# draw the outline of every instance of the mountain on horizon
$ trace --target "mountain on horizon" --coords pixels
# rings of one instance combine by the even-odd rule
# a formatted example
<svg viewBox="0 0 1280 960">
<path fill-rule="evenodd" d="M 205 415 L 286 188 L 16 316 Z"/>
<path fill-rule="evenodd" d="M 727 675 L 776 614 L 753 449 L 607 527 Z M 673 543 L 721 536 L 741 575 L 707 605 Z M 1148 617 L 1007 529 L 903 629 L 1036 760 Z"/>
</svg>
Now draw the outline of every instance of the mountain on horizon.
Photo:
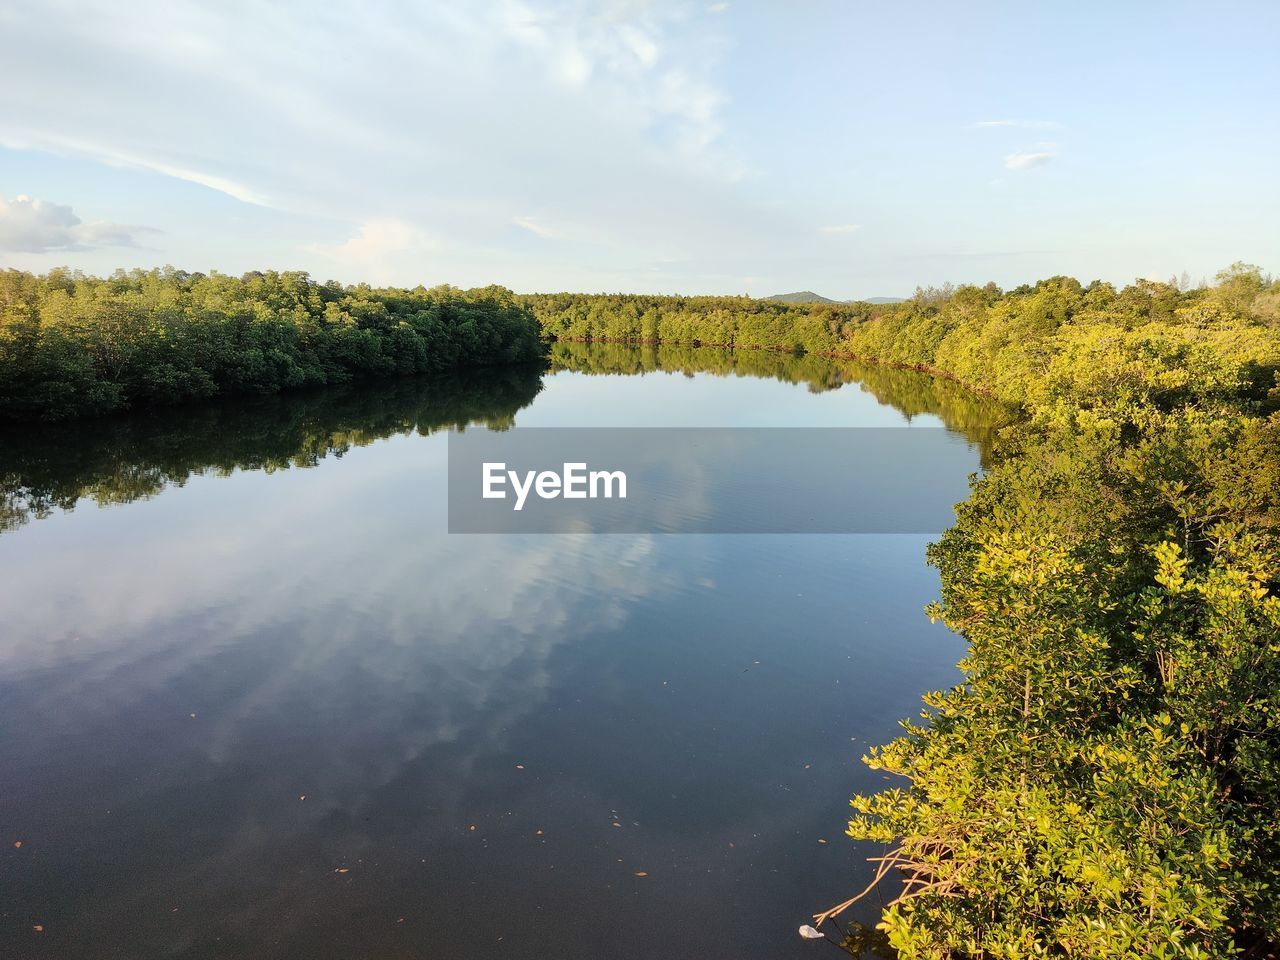
<svg viewBox="0 0 1280 960">
<path fill-rule="evenodd" d="M 840 302 L 822 296 L 812 291 L 801 291 L 771 296 L 765 299 L 775 302 L 791 304 L 814 303 L 825 303 L 832 304 Z"/>
<path fill-rule="evenodd" d="M 810 303 L 831 304 L 863 302 L 871 304 L 891 304 L 904 302 L 904 298 L 894 297 L 877 297 L 853 299 L 840 301 L 825 297 L 814 292 L 806 290 L 767 297 L 768 301 L 790 304 L 803 304 Z"/>
</svg>

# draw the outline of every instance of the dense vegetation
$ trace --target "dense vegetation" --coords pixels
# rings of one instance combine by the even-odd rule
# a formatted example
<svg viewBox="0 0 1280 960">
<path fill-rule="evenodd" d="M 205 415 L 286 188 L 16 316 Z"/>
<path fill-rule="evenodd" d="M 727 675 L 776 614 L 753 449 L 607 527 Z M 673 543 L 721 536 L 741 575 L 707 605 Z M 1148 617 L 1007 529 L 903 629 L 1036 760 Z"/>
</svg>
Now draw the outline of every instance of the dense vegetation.
<svg viewBox="0 0 1280 960">
<path fill-rule="evenodd" d="M 544 335 L 551 339 L 613 341 L 632 343 L 679 343 L 693 346 L 708 345 L 735 348 L 766 348 L 831 355 L 840 353 L 849 331 L 875 313 L 871 304 L 792 304 L 734 296 L 679 297 L 646 295 L 537 294 L 519 297 L 538 320 Z"/>
<path fill-rule="evenodd" d="M 507 290 L 496 286 L 467 292 L 448 287 L 404 290 L 316 283 L 301 273 L 249 273 L 240 278 L 167 270 L 117 272 L 106 280 L 60 270 L 41 276 L 14 270 L 0 271 L 0 417 L 54 419 L 227 395 L 274 392 L 304 386 L 438 371 L 458 367 L 534 360 L 542 354 L 536 326 Z"/>
<path fill-rule="evenodd" d="M 868 757 L 871 766 L 909 779 L 905 786 L 855 800 L 850 836 L 890 844 L 880 866 L 906 881 L 883 918 L 891 943 L 907 957 L 1189 957 L 1265 955 L 1280 942 L 1280 500 L 1280 391 L 1280 286 L 1239 265 L 1202 291 L 1141 282 L 1123 291 L 1059 278 L 1003 294 L 991 287 L 926 292 L 855 331 L 849 345 L 855 353 L 946 372 L 1024 406 L 1028 416 L 930 556 L 942 573 L 943 599 L 931 612 L 968 638 L 962 685 L 926 698 L 930 710 L 899 739 Z"/>
</svg>

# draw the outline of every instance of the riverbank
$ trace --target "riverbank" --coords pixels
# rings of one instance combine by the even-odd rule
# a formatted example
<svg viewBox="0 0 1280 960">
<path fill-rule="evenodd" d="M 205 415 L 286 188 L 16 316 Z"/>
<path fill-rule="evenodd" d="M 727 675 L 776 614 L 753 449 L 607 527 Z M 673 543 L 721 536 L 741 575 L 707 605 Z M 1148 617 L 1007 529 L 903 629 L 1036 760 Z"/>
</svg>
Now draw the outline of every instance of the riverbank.
<svg viewBox="0 0 1280 960">
<path fill-rule="evenodd" d="M 983 304 L 982 292 L 968 287 L 856 330 L 852 340 L 877 356 L 938 366 L 965 382 L 977 380 L 1028 415 L 929 556 L 942 575 L 943 599 L 929 611 L 968 640 L 963 685 L 925 698 L 930 710 L 903 737 L 867 755 L 871 767 L 908 778 L 911 787 L 855 797 L 850 836 L 889 844 L 884 874 L 905 882 L 892 893 L 881 927 L 904 955 L 1000 955 L 1047 950 L 1092 957 L 1268 955 L 1280 939 L 1280 833 L 1272 816 L 1280 799 L 1280 642 L 1280 416 L 1276 412 L 1280 333 L 1268 311 L 1275 287 L 1236 269 L 1209 290 L 1186 292 L 1146 283 L 1119 293 L 1057 280 Z"/>
<path fill-rule="evenodd" d="M 607 341 L 609 330 L 637 324 L 659 343 L 716 341 L 744 349 L 802 350 L 929 372 L 1019 407 L 1026 415 L 930 557 L 942 576 L 943 600 L 930 610 L 970 643 L 963 685 L 925 699 L 931 711 L 902 738 L 867 755 L 871 767 L 907 778 L 911 787 L 855 797 L 850 836 L 891 845 L 883 876 L 905 882 L 891 894 L 881 927 L 904 955 L 1001 955 L 1051 950 L 1098 957 L 1267 955 L 1280 939 L 1280 832 L 1271 813 L 1280 806 L 1280 600 L 1280 388 L 1280 284 L 1237 264 L 1204 289 L 1142 281 L 1122 290 L 1060 277 L 1004 293 L 991 286 L 925 291 L 901 306 L 806 308 L 786 337 L 774 332 L 780 309 L 743 298 L 562 297 L 531 305 L 545 333 Z"/>
<path fill-rule="evenodd" d="M 0 420 L 57 420 L 170 405 L 218 397 L 271 394 L 300 388 L 535 361 L 543 352 L 534 320 L 501 286 L 465 291 L 450 287 L 402 289 L 318 283 L 301 273 L 251 272 L 239 277 L 166 270 L 119 272 L 105 279 L 58 269 L 42 276 L 14 270 L 0 271 Z"/>
</svg>

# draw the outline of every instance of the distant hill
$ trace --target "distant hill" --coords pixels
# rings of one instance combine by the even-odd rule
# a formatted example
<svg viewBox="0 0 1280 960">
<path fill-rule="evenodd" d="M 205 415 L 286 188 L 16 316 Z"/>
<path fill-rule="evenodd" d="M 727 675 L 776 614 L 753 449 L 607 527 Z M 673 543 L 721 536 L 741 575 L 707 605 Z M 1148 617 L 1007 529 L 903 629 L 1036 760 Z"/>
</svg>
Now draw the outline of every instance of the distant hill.
<svg viewBox="0 0 1280 960">
<path fill-rule="evenodd" d="M 815 303 L 823 303 L 832 304 L 840 302 L 822 296 L 812 291 L 802 291 L 772 296 L 765 299 L 772 301 L 790 304 Z"/>
<path fill-rule="evenodd" d="M 764 298 L 770 301 L 791 304 L 801 304 L 810 303 L 829 304 L 863 302 L 871 304 L 892 304 L 904 302 L 904 298 L 892 297 L 874 297 L 840 301 L 834 300 L 820 295 L 812 291 L 798 291 Z"/>
</svg>

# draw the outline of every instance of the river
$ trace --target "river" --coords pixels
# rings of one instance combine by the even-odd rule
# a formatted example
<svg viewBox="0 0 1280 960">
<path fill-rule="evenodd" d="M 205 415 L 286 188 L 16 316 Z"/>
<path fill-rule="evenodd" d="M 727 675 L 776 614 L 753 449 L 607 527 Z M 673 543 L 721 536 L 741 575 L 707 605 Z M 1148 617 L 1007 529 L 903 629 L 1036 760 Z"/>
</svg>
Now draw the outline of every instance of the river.
<svg viewBox="0 0 1280 960">
<path fill-rule="evenodd" d="M 948 430 L 972 443 L 972 470 L 1000 411 L 954 386 L 924 376 L 791 355 L 557 344 L 549 368 L 484 371 L 453 379 L 367 385 L 5 433 L 0 438 L 0 955 L 15 958 L 377 958 L 784 958 L 833 954 L 796 936 L 799 924 L 867 884 L 871 850 L 843 837 L 849 796 L 887 785 L 858 758 L 919 710 L 921 693 L 954 683 L 964 643 L 922 613 L 939 586 L 924 557 L 929 535 L 449 535 L 444 531 L 447 431 L 536 426 L 904 426 Z M 853 916 L 874 923 L 874 900 Z"/>
</svg>

